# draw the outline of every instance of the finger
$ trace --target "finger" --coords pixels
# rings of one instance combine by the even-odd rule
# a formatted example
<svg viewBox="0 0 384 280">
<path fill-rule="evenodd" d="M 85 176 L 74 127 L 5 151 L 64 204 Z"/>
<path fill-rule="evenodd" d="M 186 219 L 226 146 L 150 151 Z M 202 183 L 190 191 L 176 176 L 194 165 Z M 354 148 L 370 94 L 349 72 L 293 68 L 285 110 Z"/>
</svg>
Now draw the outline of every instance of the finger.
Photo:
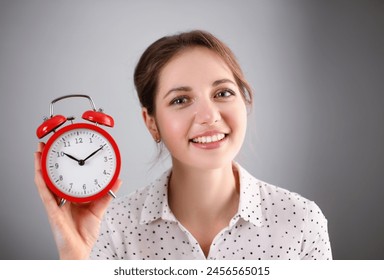
<svg viewBox="0 0 384 280">
<path fill-rule="evenodd" d="M 41 168 L 41 153 L 39 152 L 35 152 L 34 154 L 35 176 L 34 180 L 43 203 L 47 209 L 48 210 L 57 208 L 57 202 L 55 197 L 51 192 L 46 185 L 42 175 Z"/>
<path fill-rule="evenodd" d="M 34 153 L 34 165 L 35 173 L 41 171 L 41 152 L 38 151 Z"/>
<path fill-rule="evenodd" d="M 37 151 L 35 154 L 35 172 L 41 171 L 41 156 L 43 151 L 45 147 L 45 143 L 43 142 L 39 142 L 37 147 Z M 50 200 L 52 195 L 54 201 L 55 199 L 57 206 L 60 202 L 60 198 L 59 198 L 53 193 L 48 189 L 42 176 L 42 172 L 40 175 L 42 182 L 43 180 L 44 189 L 42 189 L 42 191 L 46 190 L 49 194 L 46 196 L 41 197 L 44 199 L 48 199 L 47 198 Z"/>
<path fill-rule="evenodd" d="M 35 172 L 41 170 L 41 154 L 44 148 L 45 144 L 43 142 L 39 142 L 37 147 L 37 151 L 36 151 L 34 156 L 35 156 L 34 164 L 35 168 Z"/>
<path fill-rule="evenodd" d="M 92 202 L 92 206 L 90 207 L 90 211 L 92 211 L 94 215 L 101 219 L 110 202 L 111 202 L 113 198 L 108 194 L 99 199 L 99 200 Z M 119 178 L 111 189 L 114 193 L 117 193 L 120 188 L 122 184 L 122 182 Z"/>
<path fill-rule="evenodd" d="M 41 142 L 39 142 L 38 145 L 37 151 L 40 152 L 42 152 L 45 146 L 45 143 Z"/>
</svg>

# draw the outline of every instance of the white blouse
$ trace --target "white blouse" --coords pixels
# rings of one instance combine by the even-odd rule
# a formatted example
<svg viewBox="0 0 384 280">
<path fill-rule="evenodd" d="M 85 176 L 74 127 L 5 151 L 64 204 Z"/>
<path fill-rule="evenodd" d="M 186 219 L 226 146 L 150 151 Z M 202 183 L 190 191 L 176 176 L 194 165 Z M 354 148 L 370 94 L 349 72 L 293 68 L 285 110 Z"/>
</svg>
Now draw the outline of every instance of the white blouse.
<svg viewBox="0 0 384 280">
<path fill-rule="evenodd" d="M 236 259 L 333 259 L 327 229 L 327 221 L 317 205 L 299 195 L 256 179 L 239 165 L 234 163 L 240 174 L 240 200 L 237 214 L 231 219 L 227 227 L 217 234 L 210 247 L 209 253 L 206 258 L 195 238 L 175 217 L 169 207 L 167 189 L 171 169 L 166 172 L 152 184 L 129 195 L 121 198 L 115 199 L 108 208 L 101 226 L 100 236 L 93 249 L 90 258 L 95 259 L 209 259 L 213 260 Z"/>
</svg>

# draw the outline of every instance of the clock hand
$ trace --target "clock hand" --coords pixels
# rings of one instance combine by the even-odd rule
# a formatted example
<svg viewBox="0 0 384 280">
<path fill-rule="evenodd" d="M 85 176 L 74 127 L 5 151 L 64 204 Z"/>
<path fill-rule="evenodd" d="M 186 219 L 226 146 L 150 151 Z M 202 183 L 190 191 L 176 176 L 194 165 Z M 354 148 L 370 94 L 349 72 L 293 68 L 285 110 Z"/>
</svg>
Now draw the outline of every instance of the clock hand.
<svg viewBox="0 0 384 280">
<path fill-rule="evenodd" d="M 98 152 L 99 151 L 103 149 L 103 147 L 107 144 L 105 144 L 98 149 L 92 153 L 87 157 L 83 160 L 82 159 L 83 163 Z"/>
<path fill-rule="evenodd" d="M 71 155 L 68 154 L 63 152 L 63 154 L 76 161 L 80 164 L 80 160 L 79 160 Z"/>
</svg>

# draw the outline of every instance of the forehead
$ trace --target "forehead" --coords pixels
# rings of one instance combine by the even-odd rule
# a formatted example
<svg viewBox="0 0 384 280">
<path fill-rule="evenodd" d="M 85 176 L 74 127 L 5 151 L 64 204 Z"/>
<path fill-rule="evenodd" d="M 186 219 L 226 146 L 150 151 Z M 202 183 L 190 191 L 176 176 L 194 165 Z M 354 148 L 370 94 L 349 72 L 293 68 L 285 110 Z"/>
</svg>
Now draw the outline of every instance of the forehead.
<svg viewBox="0 0 384 280">
<path fill-rule="evenodd" d="M 182 51 L 173 57 L 162 69 L 159 76 L 159 86 L 160 92 L 164 87 L 183 86 L 192 86 L 196 83 L 200 84 L 206 82 L 211 84 L 214 81 L 225 78 L 235 81 L 231 70 L 222 58 L 212 50 L 204 47 L 192 47 Z"/>
</svg>

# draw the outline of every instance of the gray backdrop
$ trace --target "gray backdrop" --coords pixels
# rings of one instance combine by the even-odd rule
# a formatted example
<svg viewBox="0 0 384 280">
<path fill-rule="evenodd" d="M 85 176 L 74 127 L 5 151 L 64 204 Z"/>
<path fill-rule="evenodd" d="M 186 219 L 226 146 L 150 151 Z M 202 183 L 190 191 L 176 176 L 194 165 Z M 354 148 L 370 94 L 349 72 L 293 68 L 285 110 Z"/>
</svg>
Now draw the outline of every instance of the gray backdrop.
<svg viewBox="0 0 384 280">
<path fill-rule="evenodd" d="M 122 175 L 124 185 L 119 195 L 126 194 L 149 183 L 169 165 L 168 158 L 152 167 L 156 152 L 155 146 L 141 119 L 140 108 L 134 89 L 132 77 L 134 67 L 143 50 L 155 40 L 164 35 L 196 28 L 205 29 L 215 34 L 229 45 L 237 56 L 249 81 L 255 90 L 255 103 L 250 118 L 247 139 L 238 160 L 258 178 L 299 193 L 317 202 L 328 219 L 334 259 L 384 259 L 384 197 L 383 178 L 384 156 L 384 82 L 384 2 L 377 0 L 345 1 L 286 1 L 195 0 L 191 1 L 60 1 L 39 0 L 23 1 L 1 0 L 0 5 L 0 56 L 1 132 L 0 259 L 56 259 L 57 254 L 45 212 L 33 182 L 33 153 L 38 142 L 35 131 L 49 111 L 49 101 L 59 96 L 72 93 L 84 93 L 92 96 L 96 104 L 115 118 L 116 127 L 109 131 L 119 143 L 123 158 Z M 54 111 L 59 114 L 80 116 L 90 105 L 80 99 L 57 104 Z"/>
</svg>

